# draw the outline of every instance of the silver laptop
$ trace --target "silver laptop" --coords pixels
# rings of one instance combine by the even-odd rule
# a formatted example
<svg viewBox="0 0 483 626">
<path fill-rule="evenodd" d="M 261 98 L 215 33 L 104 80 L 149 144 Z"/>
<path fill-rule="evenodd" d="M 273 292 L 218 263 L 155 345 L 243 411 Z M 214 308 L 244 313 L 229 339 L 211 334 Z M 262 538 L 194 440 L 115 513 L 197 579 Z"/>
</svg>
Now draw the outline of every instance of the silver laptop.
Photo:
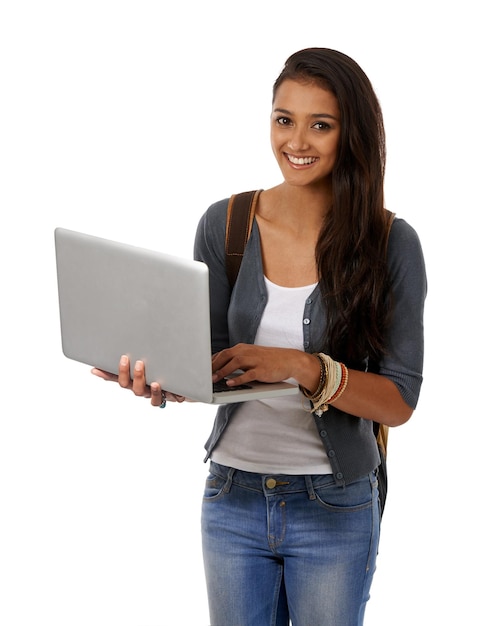
<svg viewBox="0 0 483 626">
<path fill-rule="evenodd" d="M 62 349 L 66 357 L 117 374 L 119 360 L 122 354 L 128 354 L 133 367 L 135 360 L 144 360 L 148 385 L 157 380 L 163 389 L 203 403 L 222 404 L 298 393 L 298 386 L 287 383 L 251 383 L 245 388 L 214 390 L 212 381 L 208 267 L 204 263 L 149 250 L 58 227 L 55 231 L 55 240 Z"/>
</svg>

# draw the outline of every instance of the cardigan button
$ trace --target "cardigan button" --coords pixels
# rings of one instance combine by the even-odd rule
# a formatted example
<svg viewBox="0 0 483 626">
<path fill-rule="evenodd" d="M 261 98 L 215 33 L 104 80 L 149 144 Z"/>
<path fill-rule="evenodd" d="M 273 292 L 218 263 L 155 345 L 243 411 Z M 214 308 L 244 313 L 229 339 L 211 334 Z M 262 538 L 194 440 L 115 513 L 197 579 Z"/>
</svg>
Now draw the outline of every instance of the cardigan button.
<svg viewBox="0 0 483 626">
<path fill-rule="evenodd" d="M 306 318 L 303 320 L 303 324 L 306 325 L 310 324 L 311 320 L 309 318 Z"/>
<path fill-rule="evenodd" d="M 336 473 L 336 478 L 340 480 L 344 479 L 343 478 L 343 474 L 341 472 L 337 472 L 339 473 Z"/>
<path fill-rule="evenodd" d="M 327 437 L 327 431 L 325 430 L 321 430 L 320 432 L 320 436 L 323 438 Z"/>
</svg>

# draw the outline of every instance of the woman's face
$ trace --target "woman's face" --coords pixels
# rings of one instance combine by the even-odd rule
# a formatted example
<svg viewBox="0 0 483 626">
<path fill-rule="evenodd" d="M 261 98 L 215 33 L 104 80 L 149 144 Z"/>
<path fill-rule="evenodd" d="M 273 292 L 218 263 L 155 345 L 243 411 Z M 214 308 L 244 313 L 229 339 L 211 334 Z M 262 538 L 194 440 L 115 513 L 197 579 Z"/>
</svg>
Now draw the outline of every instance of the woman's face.
<svg viewBox="0 0 483 626">
<path fill-rule="evenodd" d="M 287 79 L 277 89 L 274 99 L 271 118 L 271 145 L 284 178 L 287 183 L 298 186 L 316 185 L 324 185 L 328 182 L 335 163 L 340 135 L 340 115 L 337 100 L 333 93 L 313 83 L 295 81 Z"/>
</svg>

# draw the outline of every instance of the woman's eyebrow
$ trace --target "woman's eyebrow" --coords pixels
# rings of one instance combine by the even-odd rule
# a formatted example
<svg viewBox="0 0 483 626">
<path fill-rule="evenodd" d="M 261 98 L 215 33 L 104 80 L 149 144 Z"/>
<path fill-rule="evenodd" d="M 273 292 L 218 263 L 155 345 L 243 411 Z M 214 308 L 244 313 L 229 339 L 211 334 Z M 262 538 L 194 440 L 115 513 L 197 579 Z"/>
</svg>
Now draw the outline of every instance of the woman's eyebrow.
<svg viewBox="0 0 483 626">
<path fill-rule="evenodd" d="M 338 119 L 337 117 L 332 115 L 333 114 L 325 113 L 313 113 L 315 114 L 310 114 L 310 117 L 315 119 L 316 118 L 328 118 L 336 120 Z M 294 114 L 290 111 L 282 108 L 276 108 L 272 111 L 275 113 L 276 112 L 284 114 L 290 116 Z"/>
</svg>

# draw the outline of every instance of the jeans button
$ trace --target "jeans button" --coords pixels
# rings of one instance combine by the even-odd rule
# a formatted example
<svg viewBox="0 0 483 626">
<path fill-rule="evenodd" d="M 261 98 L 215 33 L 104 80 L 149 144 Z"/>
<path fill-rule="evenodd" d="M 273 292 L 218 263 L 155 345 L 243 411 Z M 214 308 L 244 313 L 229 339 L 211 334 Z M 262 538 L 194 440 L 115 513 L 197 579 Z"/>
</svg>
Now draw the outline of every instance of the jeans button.
<svg viewBox="0 0 483 626">
<path fill-rule="evenodd" d="M 276 481 L 274 478 L 271 478 L 267 479 L 265 484 L 268 489 L 273 489 L 276 485 Z"/>
</svg>

